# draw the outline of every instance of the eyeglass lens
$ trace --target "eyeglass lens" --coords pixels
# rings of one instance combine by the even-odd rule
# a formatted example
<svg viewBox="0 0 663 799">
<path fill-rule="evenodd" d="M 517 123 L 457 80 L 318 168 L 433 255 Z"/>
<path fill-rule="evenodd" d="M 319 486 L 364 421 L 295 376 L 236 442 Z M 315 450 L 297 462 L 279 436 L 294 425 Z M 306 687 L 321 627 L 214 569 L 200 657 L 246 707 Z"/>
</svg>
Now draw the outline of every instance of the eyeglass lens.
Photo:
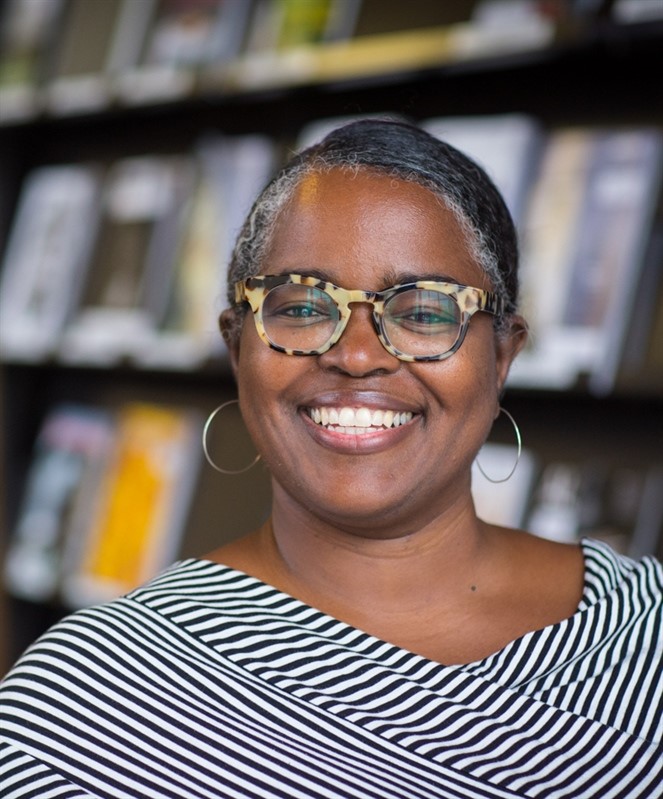
<svg viewBox="0 0 663 799">
<path fill-rule="evenodd" d="M 414 288 L 394 295 L 385 304 L 382 320 L 383 334 L 392 347 L 409 356 L 422 357 L 443 354 L 452 348 L 458 337 L 461 325 L 461 312 L 456 302 L 447 294 L 426 289 Z M 262 319 L 265 332 L 273 344 L 284 348 L 311 351 L 323 348 L 336 331 L 340 318 L 340 312 L 332 296 L 320 288 L 294 284 L 282 284 L 271 289 L 263 302 Z"/>
</svg>

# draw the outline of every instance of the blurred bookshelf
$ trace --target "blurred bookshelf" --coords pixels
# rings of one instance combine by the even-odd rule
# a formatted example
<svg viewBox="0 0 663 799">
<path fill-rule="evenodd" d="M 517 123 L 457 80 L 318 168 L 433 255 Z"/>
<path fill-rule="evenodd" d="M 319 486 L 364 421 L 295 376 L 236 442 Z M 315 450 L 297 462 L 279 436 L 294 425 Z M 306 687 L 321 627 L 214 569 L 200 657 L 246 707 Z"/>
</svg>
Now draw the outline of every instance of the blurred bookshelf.
<svg viewBox="0 0 663 799">
<path fill-rule="evenodd" d="M 584 2 L 327 0 L 7 0 L 0 11 L 0 389 L 3 496 L 3 613 L 9 663 L 40 631 L 70 608 L 111 596 L 176 558 L 202 553 L 260 523 L 269 506 L 268 478 L 260 466 L 238 477 L 221 477 L 200 460 L 199 421 L 235 392 L 216 322 L 225 292 L 223 276 L 233 237 L 253 196 L 288 154 L 343 119 L 369 114 L 405 116 L 467 151 L 487 168 L 504 193 L 520 229 L 523 253 L 523 305 L 532 325 L 532 345 L 514 369 L 504 402 L 522 429 L 527 454 L 506 493 L 496 496 L 477 483 L 477 502 L 485 516 L 567 540 L 593 534 L 634 555 L 663 552 L 663 102 L 658 86 L 663 38 L 661 3 L 633 0 Z M 497 469 L 514 455 L 508 427 L 497 426 L 490 440 Z M 142 481 L 146 487 L 140 518 L 125 518 L 133 500 L 125 487 Z M 136 426 L 146 431 L 143 454 L 121 448 Z M 112 569 L 143 554 L 146 566 L 138 575 Z M 160 474 L 149 469 L 151 446 L 163 455 Z M 122 528 L 135 549 L 121 550 Z M 245 449 L 239 422 L 234 446 Z"/>
</svg>

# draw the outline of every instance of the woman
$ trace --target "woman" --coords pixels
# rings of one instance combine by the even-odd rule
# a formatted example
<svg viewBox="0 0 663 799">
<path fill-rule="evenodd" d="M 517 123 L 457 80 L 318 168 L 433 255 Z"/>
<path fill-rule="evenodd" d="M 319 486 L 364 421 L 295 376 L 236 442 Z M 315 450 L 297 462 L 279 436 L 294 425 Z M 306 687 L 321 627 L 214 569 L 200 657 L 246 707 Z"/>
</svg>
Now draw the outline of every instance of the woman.
<svg viewBox="0 0 663 799">
<path fill-rule="evenodd" d="M 525 324 L 517 313 L 517 255 L 514 228 L 499 194 L 482 171 L 460 153 L 408 124 L 366 120 L 346 126 L 294 159 L 260 196 L 240 235 L 230 269 L 231 306 L 220 319 L 237 382 L 243 419 L 273 478 L 273 513 L 262 528 L 197 560 L 186 561 L 122 600 L 72 615 L 31 648 L 5 682 L 5 757 L 11 796 L 33 796 L 36 783 L 51 797 L 396 797 L 404 799 L 443 797 L 654 797 L 660 786 L 661 567 L 649 558 L 637 564 L 592 541 L 570 547 L 485 523 L 476 517 L 470 493 L 470 470 L 496 416 L 510 364 L 526 340 Z"/>
</svg>

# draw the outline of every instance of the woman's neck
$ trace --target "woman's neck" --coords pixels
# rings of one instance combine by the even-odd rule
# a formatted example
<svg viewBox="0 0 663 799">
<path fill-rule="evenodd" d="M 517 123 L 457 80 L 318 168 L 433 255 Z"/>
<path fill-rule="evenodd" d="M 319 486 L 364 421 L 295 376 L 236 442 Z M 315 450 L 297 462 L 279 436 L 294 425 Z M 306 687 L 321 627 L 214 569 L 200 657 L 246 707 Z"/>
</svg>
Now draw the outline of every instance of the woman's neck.
<svg viewBox="0 0 663 799">
<path fill-rule="evenodd" d="M 522 634 L 562 620 L 575 612 L 582 592 L 584 568 L 580 549 L 539 539 L 519 531 L 492 526 L 477 519 L 471 502 L 458 504 L 415 531 L 403 528 L 399 536 L 392 525 L 388 537 L 375 530 L 371 536 L 323 521 L 275 494 L 272 518 L 257 531 L 214 552 L 210 558 L 255 577 L 344 622 L 443 664 L 470 662 L 491 654 Z"/>
<path fill-rule="evenodd" d="M 347 608 L 378 607 L 383 614 L 408 612 L 433 605 L 453 605 L 458 596 L 479 591 L 482 581 L 487 591 L 486 577 L 495 571 L 488 568 L 493 548 L 492 528 L 477 519 L 471 499 L 455 503 L 447 512 L 415 530 L 404 522 L 398 527 L 394 524 L 373 530 L 352 528 L 320 519 L 293 501 L 275 486 L 272 518 L 259 530 L 223 554 L 236 562 L 229 564 L 247 571 L 260 579 L 319 607 L 322 602 L 337 609 Z"/>
</svg>

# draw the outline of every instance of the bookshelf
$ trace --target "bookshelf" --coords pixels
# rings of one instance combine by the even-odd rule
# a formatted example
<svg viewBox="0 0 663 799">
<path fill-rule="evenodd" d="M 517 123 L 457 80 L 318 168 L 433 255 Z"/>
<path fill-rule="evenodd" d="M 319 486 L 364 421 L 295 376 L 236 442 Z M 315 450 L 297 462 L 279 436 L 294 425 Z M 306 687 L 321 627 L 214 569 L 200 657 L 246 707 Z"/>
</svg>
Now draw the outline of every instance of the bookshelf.
<svg viewBox="0 0 663 799">
<path fill-rule="evenodd" d="M 127 76 L 103 75 L 104 95 L 73 107 L 54 107 L 47 78 L 21 112 L 3 113 L 3 95 L 0 89 L 0 250 L 4 253 L 12 235 L 21 195 L 29 176 L 40 168 L 76 164 L 112 165 L 129 158 L 190 156 L 209 137 L 265 137 L 272 143 L 275 163 L 295 146 L 303 128 L 317 120 L 356 114 L 399 113 L 421 122 L 438 118 L 519 114 L 535 120 L 545 133 L 569 127 L 663 129 L 663 107 L 657 82 L 663 38 L 663 19 L 642 19 L 623 24 L 615 10 L 629 3 L 596 4 L 596 11 L 580 18 L 567 11 L 542 25 L 537 22 L 520 41 L 467 27 L 480 3 L 414 3 L 407 25 L 397 14 L 376 15 L 374 0 L 353 5 L 355 17 L 342 19 L 333 32 L 311 34 L 294 48 L 247 54 L 250 19 L 239 19 L 233 24 L 246 26 L 241 47 L 212 63 L 187 68 L 188 82 L 144 88 L 142 98 L 127 93 Z M 663 539 L 656 503 L 646 511 L 654 521 L 647 527 L 642 510 L 645 495 L 655 495 L 662 479 L 663 358 L 658 351 L 599 393 L 582 374 L 560 388 L 523 382 L 510 386 L 505 403 L 521 425 L 525 445 L 536 457 L 538 475 L 549 465 L 561 464 L 602 480 L 586 485 L 585 518 L 594 507 L 593 521 L 579 520 L 627 549 L 629 545 L 662 555 Z M 20 514 L 39 430 L 51 410 L 67 403 L 118 410 L 133 402 L 161 404 L 207 413 L 234 393 L 223 350 L 213 350 L 190 364 L 146 363 L 121 354 L 108 361 L 69 361 L 56 350 L 35 359 L 6 355 L 0 365 L 0 408 L 2 416 L 3 525 L 8 545 Z M 184 536 L 176 551 L 183 556 L 201 554 L 223 539 L 250 529 L 267 513 L 269 491 L 267 477 L 259 466 L 244 475 L 226 478 L 199 464 Z M 10 659 L 64 611 L 60 598 L 35 601 L 4 592 Z M 647 292 L 658 297 L 640 340 L 653 349 L 663 306 L 663 247 L 656 248 L 657 229 L 663 229 L 659 208 L 647 257 L 657 259 Z M 605 522 L 596 506 L 617 503 L 618 485 L 631 487 L 612 522 Z M 384 51 L 400 34 L 404 55 L 385 64 Z M 511 444 L 508 428 L 496 427 L 494 441 Z M 646 530 L 635 544 L 628 537 L 634 528 Z M 418 30 L 421 54 L 411 55 Z M 76 1 L 63 0 L 62 6 L 69 14 Z M 339 57 L 350 59 L 342 70 L 334 65 Z"/>
</svg>

